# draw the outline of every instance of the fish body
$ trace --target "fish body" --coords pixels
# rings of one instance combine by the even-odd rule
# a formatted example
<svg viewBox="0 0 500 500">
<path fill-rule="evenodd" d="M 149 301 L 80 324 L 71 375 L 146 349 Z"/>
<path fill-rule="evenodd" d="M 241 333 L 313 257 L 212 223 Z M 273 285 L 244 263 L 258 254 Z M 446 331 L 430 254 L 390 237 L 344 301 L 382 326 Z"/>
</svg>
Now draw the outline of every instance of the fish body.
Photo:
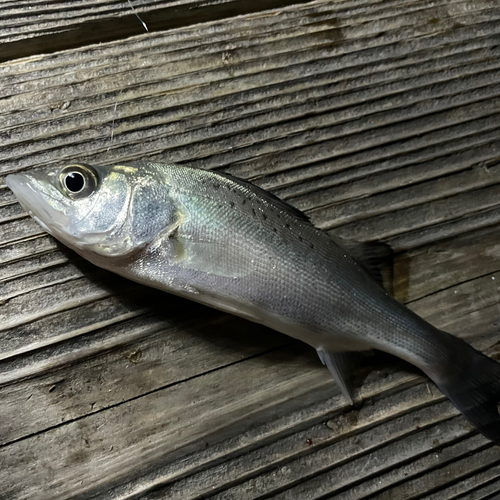
<svg viewBox="0 0 500 500">
<path fill-rule="evenodd" d="M 377 266 L 372 261 L 378 247 L 336 239 L 314 227 L 304 214 L 263 190 L 231 176 L 185 166 L 141 162 L 107 168 L 77 165 L 8 176 L 7 182 L 25 208 L 47 231 L 94 264 L 146 285 L 176 294 L 268 326 L 313 346 L 329 369 L 348 400 L 352 402 L 352 390 L 348 379 L 345 353 L 375 349 L 384 351 L 410 362 L 423 370 L 482 433 L 500 443 L 500 418 L 496 406 L 500 393 L 500 365 L 477 351 L 463 341 L 434 327 L 391 297 L 380 284 Z"/>
</svg>

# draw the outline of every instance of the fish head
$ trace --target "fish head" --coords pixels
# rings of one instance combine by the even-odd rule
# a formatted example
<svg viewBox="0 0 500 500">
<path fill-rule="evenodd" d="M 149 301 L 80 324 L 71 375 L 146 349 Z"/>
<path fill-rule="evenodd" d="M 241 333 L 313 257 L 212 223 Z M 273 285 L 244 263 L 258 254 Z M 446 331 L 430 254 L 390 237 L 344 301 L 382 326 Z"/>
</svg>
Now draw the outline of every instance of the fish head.
<svg viewBox="0 0 500 500">
<path fill-rule="evenodd" d="M 153 168 L 118 165 L 111 167 L 92 166 L 85 164 L 71 164 L 63 167 L 43 169 L 7 176 L 6 182 L 24 208 L 48 233 L 92 262 L 93 257 L 125 257 L 137 252 L 153 241 L 160 233 L 167 229 L 176 213 L 176 209 L 169 195 L 169 186 L 161 172 Z"/>
</svg>

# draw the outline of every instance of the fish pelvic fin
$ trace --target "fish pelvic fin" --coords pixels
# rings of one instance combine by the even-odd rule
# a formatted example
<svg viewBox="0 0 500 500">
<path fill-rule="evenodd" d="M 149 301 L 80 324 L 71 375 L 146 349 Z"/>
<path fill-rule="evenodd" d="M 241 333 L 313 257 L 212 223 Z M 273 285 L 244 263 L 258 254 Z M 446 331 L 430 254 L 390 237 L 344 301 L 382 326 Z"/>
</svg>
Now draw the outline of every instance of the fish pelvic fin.
<svg viewBox="0 0 500 500">
<path fill-rule="evenodd" d="M 475 428 L 487 438 L 500 445 L 500 418 L 498 407 L 500 400 L 500 363 L 499 363 L 476 350 L 464 341 L 450 335 L 453 339 L 455 355 L 453 363 L 449 363 L 446 369 L 440 371 L 437 375 L 431 370 L 427 373 L 440 389 Z"/>
<path fill-rule="evenodd" d="M 358 242 L 336 237 L 332 237 L 336 244 L 342 247 L 389 293 L 393 294 L 393 252 L 390 246 L 383 242 Z"/>
<path fill-rule="evenodd" d="M 359 364 L 358 353 L 352 352 L 334 352 L 328 351 L 322 347 L 318 347 L 317 350 L 318 355 L 323 364 L 326 365 L 347 401 L 352 405 L 354 404 L 354 396 L 353 373 Z"/>
</svg>

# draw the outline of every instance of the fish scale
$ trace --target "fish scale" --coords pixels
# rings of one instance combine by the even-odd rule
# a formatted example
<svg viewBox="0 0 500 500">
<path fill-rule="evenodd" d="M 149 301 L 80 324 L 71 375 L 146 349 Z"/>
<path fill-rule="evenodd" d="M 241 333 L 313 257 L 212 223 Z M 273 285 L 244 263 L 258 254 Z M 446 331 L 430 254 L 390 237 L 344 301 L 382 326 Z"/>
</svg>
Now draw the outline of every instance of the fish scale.
<svg viewBox="0 0 500 500">
<path fill-rule="evenodd" d="M 44 229 L 94 264 L 146 285 L 179 295 L 268 326 L 307 343 L 316 349 L 321 360 L 328 368 L 348 401 L 352 403 L 354 395 L 350 374 L 352 359 L 350 352 L 377 349 L 392 354 L 412 363 L 427 374 L 473 425 L 488 438 L 500 444 L 500 416 L 496 407 L 500 396 L 500 364 L 477 351 L 464 341 L 434 327 L 398 302 L 382 286 L 382 260 L 387 257 L 387 246 L 381 243 L 358 243 L 337 239 L 314 227 L 304 214 L 267 192 L 247 182 L 227 175 L 189 167 L 143 161 L 110 167 L 75 164 L 8 176 L 6 181 L 27 211 Z"/>
</svg>

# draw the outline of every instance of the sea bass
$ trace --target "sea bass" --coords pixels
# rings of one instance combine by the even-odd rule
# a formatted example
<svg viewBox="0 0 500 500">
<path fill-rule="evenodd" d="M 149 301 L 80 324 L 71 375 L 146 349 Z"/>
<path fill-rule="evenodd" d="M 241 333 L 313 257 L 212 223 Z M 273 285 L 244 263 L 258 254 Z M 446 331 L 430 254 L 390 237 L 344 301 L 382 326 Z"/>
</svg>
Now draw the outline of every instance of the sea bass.
<svg viewBox="0 0 500 500">
<path fill-rule="evenodd" d="M 265 325 L 311 345 L 331 372 L 346 398 L 352 403 L 352 392 L 347 371 L 348 352 L 379 349 L 405 360 L 421 369 L 484 436 L 500 444 L 500 417 L 496 406 L 500 396 L 500 364 L 477 351 L 464 341 L 434 327 L 391 297 L 380 284 L 380 270 L 375 263 L 379 247 L 336 239 L 316 228 L 303 213 L 264 190 L 231 176 L 186 166 L 144 162 L 135 162 L 111 167 L 77 164 L 7 176 L 7 183 L 29 214 L 50 234 L 96 265 L 143 284 L 176 294 Z"/>
</svg>

